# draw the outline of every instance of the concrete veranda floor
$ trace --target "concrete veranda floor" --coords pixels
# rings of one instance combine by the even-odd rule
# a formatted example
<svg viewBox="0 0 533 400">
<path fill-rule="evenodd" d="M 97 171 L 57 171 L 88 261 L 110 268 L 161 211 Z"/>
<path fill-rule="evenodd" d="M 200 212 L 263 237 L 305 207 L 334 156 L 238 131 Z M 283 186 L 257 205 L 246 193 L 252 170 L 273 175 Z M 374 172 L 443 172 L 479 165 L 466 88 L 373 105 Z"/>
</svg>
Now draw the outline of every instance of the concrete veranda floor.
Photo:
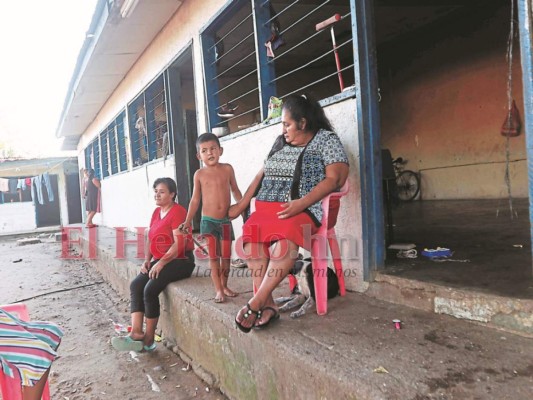
<svg viewBox="0 0 533 400">
<path fill-rule="evenodd" d="M 471 289 L 501 296 L 525 299 L 533 299 L 533 262 L 531 250 L 530 224 L 527 199 L 514 199 L 513 205 L 516 215 L 511 220 L 508 200 L 455 200 L 419 201 L 404 203 L 393 209 L 394 235 L 394 243 L 416 243 L 419 255 L 418 259 L 396 259 L 396 251 L 388 251 L 386 264 L 386 268 L 383 273 L 423 282 L 427 282 L 456 288 Z M 439 247 L 447 247 L 455 252 L 451 258 L 470 262 L 433 262 L 419 254 L 422 249 Z"/>
<path fill-rule="evenodd" d="M 234 322 L 235 315 L 251 296 L 251 279 L 245 270 L 232 270 L 229 287 L 241 293 L 238 297 L 221 304 L 214 304 L 214 292 L 205 262 L 200 262 L 191 279 L 170 284 L 163 294 L 161 324 L 165 340 L 216 386 L 231 399 L 448 399 L 529 399 L 533 390 L 533 339 L 491 329 L 487 326 L 379 300 L 357 293 L 330 299 L 328 315 L 319 317 L 312 311 L 295 321 L 286 315 L 266 329 L 245 334 L 236 329 Z M 128 299 L 128 283 L 139 269 L 138 259 L 114 260 L 115 237 L 111 229 L 98 227 L 98 258 L 90 261 L 124 299 Z M 395 330 L 392 322 L 396 318 L 403 320 L 402 330 Z M 277 295 L 287 294 L 288 288 L 285 282 L 277 291 Z"/>
</svg>

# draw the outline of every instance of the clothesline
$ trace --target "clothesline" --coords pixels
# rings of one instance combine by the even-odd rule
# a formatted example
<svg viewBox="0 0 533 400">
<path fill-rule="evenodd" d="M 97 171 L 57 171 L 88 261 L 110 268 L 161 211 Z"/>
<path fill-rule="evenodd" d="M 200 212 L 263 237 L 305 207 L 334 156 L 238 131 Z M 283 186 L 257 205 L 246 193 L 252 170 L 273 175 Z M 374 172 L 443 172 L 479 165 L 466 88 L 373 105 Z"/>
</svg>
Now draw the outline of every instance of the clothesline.
<svg viewBox="0 0 533 400">
<path fill-rule="evenodd" d="M 45 171 L 38 175 L 41 175 L 47 172 L 51 171 L 60 165 L 68 161 L 71 161 L 71 159 L 66 159 L 64 160 L 59 162 L 55 164 L 51 167 L 49 168 Z M 16 171 L 20 171 L 20 167 L 16 167 L 8 168 L 5 169 L 1 168 L 2 164 L 1 162 L 0 165 L 0 173 L 2 173 L 6 171 L 10 171 L 14 170 Z M 44 164 L 37 164 L 31 166 L 35 167 L 40 166 Z M 49 162 L 46 162 L 45 165 L 49 165 Z M 23 161 L 21 160 L 16 160 L 19 161 Z M 27 176 L 30 177 L 32 176 Z"/>
</svg>

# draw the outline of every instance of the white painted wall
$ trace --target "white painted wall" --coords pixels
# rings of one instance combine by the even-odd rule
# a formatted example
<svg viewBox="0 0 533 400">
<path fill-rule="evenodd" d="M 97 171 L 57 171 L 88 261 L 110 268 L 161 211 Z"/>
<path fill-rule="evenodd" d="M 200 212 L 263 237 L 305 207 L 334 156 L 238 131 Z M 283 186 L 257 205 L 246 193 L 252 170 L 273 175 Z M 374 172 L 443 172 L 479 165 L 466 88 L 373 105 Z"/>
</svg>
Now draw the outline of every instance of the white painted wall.
<svg viewBox="0 0 533 400">
<path fill-rule="evenodd" d="M 17 203 L 8 203 L 0 204 L 0 235 L 31 231 L 37 228 L 36 224 L 35 207 L 33 202 L 27 202 Z"/>
<path fill-rule="evenodd" d="M 163 177 L 171 177 L 175 180 L 175 163 L 171 160 L 167 159 L 165 164 L 161 161 L 149 163 L 137 168 L 132 171 L 115 175 L 105 178 L 101 181 L 102 213 L 97 213 L 94 219 L 95 223 L 111 227 L 124 227 L 131 228 L 148 226 L 155 206 L 152 186 L 155 179 Z"/>
</svg>

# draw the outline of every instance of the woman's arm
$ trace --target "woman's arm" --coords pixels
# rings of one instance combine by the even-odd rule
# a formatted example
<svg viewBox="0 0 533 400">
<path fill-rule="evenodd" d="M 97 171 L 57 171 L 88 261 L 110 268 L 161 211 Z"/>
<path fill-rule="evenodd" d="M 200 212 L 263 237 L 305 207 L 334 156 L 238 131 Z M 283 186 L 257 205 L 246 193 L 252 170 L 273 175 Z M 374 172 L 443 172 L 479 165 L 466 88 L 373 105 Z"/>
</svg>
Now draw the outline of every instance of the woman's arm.
<svg viewBox="0 0 533 400">
<path fill-rule="evenodd" d="M 232 219 L 236 218 L 248 207 L 260 184 L 264 174 L 264 170 L 262 167 L 249 186 L 244 195 L 237 203 L 231 206 L 228 212 L 229 218 Z"/>
<path fill-rule="evenodd" d="M 349 166 L 345 163 L 333 163 L 325 166 L 325 178 L 314 187 L 308 194 L 301 198 L 287 202 L 283 205 L 284 210 L 278 213 L 278 217 L 281 219 L 289 218 L 303 211 L 313 204 L 321 200 L 329 194 L 343 186 L 348 176 Z"/>
<path fill-rule="evenodd" d="M 183 254 L 185 253 L 185 246 L 187 238 L 180 230 L 179 228 L 172 230 L 173 234 L 174 242 L 167 251 L 155 265 L 150 269 L 149 274 L 149 278 L 153 279 L 157 278 L 161 270 L 170 262 L 176 258 L 180 253 Z"/>
</svg>

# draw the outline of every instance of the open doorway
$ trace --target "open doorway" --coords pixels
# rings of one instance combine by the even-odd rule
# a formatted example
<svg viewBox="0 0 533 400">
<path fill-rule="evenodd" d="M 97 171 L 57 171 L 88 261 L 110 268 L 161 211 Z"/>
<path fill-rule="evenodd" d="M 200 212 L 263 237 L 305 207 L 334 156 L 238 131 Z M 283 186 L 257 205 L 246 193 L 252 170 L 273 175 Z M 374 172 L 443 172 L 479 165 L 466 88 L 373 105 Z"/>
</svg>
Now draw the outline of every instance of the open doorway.
<svg viewBox="0 0 533 400">
<path fill-rule="evenodd" d="M 39 200 L 35 199 L 34 203 L 36 207 L 36 222 L 37 227 L 41 227 L 56 226 L 60 225 L 60 212 L 58 188 L 58 182 L 57 175 L 50 174 L 49 177 L 52 193 L 49 193 L 46 186 L 43 181 L 38 181 L 41 185 L 40 191 L 38 187 L 36 191 L 40 193 L 42 197 L 38 197 L 42 201 L 42 205 Z"/>
<path fill-rule="evenodd" d="M 197 127 L 197 119 L 192 52 L 193 47 L 189 46 L 166 71 L 166 83 L 169 95 L 168 108 L 168 113 L 171 117 L 176 174 L 177 190 L 177 202 L 187 209 L 192 195 L 194 173 L 199 167 L 199 161 L 196 156 L 196 140 L 198 136 Z M 194 221 L 194 226 L 199 226 L 199 216 Z"/>
<path fill-rule="evenodd" d="M 415 244 L 418 258 L 397 258 L 399 250 L 388 250 L 384 273 L 456 287 L 471 288 L 501 295 L 533 299 L 530 220 L 528 209 L 527 158 L 524 132 L 508 141 L 500 132 L 507 115 L 509 86 L 520 114 L 524 113 L 518 34 L 514 38 L 514 49 L 511 69 L 506 58 L 510 28 L 511 4 L 505 0 L 475 1 L 458 0 L 426 1 L 382 1 L 376 3 L 375 13 L 381 124 L 381 147 L 389 150 L 393 158 L 401 157 L 408 162 L 403 166 L 420 176 L 420 193 L 410 202 L 395 201 L 385 202 L 389 207 L 391 233 L 387 244 Z M 436 262 L 419 254 L 426 248 L 432 249 L 447 248 L 453 252 L 447 261 Z"/>
</svg>

